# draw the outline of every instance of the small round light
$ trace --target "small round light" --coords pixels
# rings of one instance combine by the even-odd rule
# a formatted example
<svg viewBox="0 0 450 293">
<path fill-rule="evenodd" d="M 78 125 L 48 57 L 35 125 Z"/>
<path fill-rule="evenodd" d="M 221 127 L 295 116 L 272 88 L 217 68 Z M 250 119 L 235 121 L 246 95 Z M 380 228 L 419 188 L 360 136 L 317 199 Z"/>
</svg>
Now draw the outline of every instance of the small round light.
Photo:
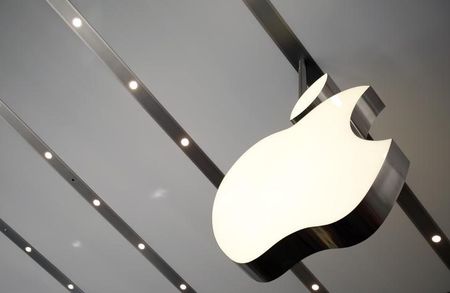
<svg viewBox="0 0 450 293">
<path fill-rule="evenodd" d="M 131 80 L 133 81 L 130 81 L 128 85 L 131 90 L 136 90 L 138 88 L 138 84 L 135 80 Z"/>
<path fill-rule="evenodd" d="M 76 17 L 72 19 L 72 25 L 77 28 L 81 27 L 82 26 L 82 22 L 80 18 Z"/>
<path fill-rule="evenodd" d="M 442 239 L 441 236 L 437 235 L 433 235 L 435 236 L 432 236 L 431 240 L 435 243 L 439 243 L 441 240 Z"/>
<path fill-rule="evenodd" d="M 190 142 L 188 138 L 182 138 L 181 141 L 180 140 L 182 146 L 186 147 L 188 146 Z"/>
<path fill-rule="evenodd" d="M 44 154 L 45 158 L 49 160 L 52 159 L 53 156 L 51 152 L 45 152 Z"/>
<path fill-rule="evenodd" d="M 100 200 L 96 199 L 94 200 L 93 201 L 93 205 L 96 206 L 100 206 L 101 203 Z"/>
<path fill-rule="evenodd" d="M 180 284 L 180 286 L 179 286 L 181 290 L 186 290 L 187 288 L 188 287 L 184 284 Z"/>
<path fill-rule="evenodd" d="M 32 248 L 27 246 L 26 248 L 25 246 L 25 251 L 29 253 L 32 251 Z"/>
<path fill-rule="evenodd" d="M 73 290 L 74 289 L 74 285 L 72 284 L 68 284 L 67 287 L 69 290 Z"/>
<path fill-rule="evenodd" d="M 311 289 L 314 291 L 318 291 L 320 287 L 318 286 L 320 285 L 314 284 L 311 286 Z"/>
<path fill-rule="evenodd" d="M 145 249 L 145 245 L 143 243 L 139 243 L 138 246 L 139 249 L 141 250 Z"/>
</svg>

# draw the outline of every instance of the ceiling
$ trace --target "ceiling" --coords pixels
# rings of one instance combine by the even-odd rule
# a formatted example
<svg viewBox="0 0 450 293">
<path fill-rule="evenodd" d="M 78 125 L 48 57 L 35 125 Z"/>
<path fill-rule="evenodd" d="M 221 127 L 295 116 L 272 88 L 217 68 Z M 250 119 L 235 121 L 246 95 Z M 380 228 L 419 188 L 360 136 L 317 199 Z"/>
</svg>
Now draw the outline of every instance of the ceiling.
<svg viewBox="0 0 450 293">
<path fill-rule="evenodd" d="M 210 218 L 215 188 L 139 105 L 99 59 L 66 25 L 44 0 L 1 0 L 0 5 L 0 97 L 74 170 L 198 292 L 309 292 L 291 272 L 270 283 L 256 283 L 224 256 L 213 238 Z M 218 166 L 225 172 L 243 152 L 261 138 L 289 126 L 289 114 L 297 98 L 297 74 L 241 0 L 225 1 L 214 0 L 164 1 L 77 0 L 72 2 Z M 314 1 L 272 0 L 276 7 L 323 70 L 329 73 L 342 89 L 363 84 L 372 84 L 387 106 L 370 131 L 375 138 L 393 137 L 411 161 L 408 183 L 446 234 L 450 235 L 450 153 L 450 80 L 447 71 L 450 66 L 449 1 L 388 1 L 326 0 Z M 48 165 L 4 120 L 0 118 L 0 216 L 86 292 L 178 292 L 175 288 Z M 331 292 L 446 292 L 450 290 L 449 271 L 397 205 L 383 225 L 370 239 L 354 247 L 322 252 L 305 259 L 304 263 Z M 0 292 L 66 292 L 64 288 L 5 237 L 0 234 Z"/>
</svg>

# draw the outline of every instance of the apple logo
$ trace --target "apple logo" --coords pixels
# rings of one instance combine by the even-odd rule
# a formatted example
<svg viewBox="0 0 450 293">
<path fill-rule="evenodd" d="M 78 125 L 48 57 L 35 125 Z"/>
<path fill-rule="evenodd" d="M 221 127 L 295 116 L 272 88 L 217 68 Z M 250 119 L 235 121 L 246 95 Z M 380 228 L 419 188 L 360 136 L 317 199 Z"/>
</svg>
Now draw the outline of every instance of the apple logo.
<svg viewBox="0 0 450 293">
<path fill-rule="evenodd" d="M 268 282 L 280 276 L 305 257 L 322 250 L 352 246 L 365 240 L 377 230 L 389 213 L 404 183 L 408 168 L 410 163 L 393 140 L 371 141 L 357 136 L 351 126 L 351 118 L 357 118 L 355 128 L 370 128 L 366 121 L 372 122 L 384 105 L 376 111 L 369 111 L 377 102 L 366 86 L 355 87 L 341 92 L 319 104 L 316 99 L 326 83 L 327 75 L 323 75 L 305 92 L 292 110 L 291 121 L 298 121 L 292 126 L 260 140 L 238 159 L 225 176 L 219 188 L 213 205 L 212 222 L 214 235 L 221 250 L 233 261 L 238 264 L 257 281 Z"/>
</svg>

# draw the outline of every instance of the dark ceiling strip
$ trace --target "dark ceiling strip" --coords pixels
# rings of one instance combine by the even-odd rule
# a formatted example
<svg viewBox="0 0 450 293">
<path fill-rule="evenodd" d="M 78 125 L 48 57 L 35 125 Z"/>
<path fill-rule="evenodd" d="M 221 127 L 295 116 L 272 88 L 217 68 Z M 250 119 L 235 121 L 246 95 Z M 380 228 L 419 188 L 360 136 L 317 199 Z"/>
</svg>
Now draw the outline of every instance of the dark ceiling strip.
<svg viewBox="0 0 450 293">
<path fill-rule="evenodd" d="M 84 291 L 80 288 L 72 281 L 61 271 L 54 265 L 34 247 L 22 237 L 12 228 L 5 222 L 0 218 L 0 228 L 4 235 L 8 238 L 30 257 L 39 265 L 46 271 L 55 279 L 67 290 L 78 293 L 84 293 Z M 25 250 L 29 248 L 29 251 Z"/>
<path fill-rule="evenodd" d="M 223 177 L 223 173 L 219 169 L 164 107 L 136 75 L 92 27 L 69 1 L 65 0 L 46 0 L 67 24 L 98 56 L 109 68 L 119 80 L 130 92 L 144 109 L 158 124 L 204 174 L 211 182 L 214 186 L 218 187 Z M 129 82 L 133 80 L 137 82 L 138 88 L 134 90 L 129 90 Z M 76 28 L 72 22 L 74 18 L 80 18 L 82 25 Z M 181 143 L 182 138 L 189 138 L 189 147 L 184 147 Z"/>
<path fill-rule="evenodd" d="M 323 72 L 293 32 L 269 0 L 242 0 L 260 23 L 294 68 L 298 71 L 300 59 L 304 58 L 306 67 L 308 68 L 307 83 L 311 84 L 323 75 Z"/>
<path fill-rule="evenodd" d="M 84 199 L 90 203 L 92 207 L 96 210 L 125 238 L 151 263 L 180 291 L 187 292 L 195 292 L 181 276 L 177 274 L 173 268 L 165 262 L 163 258 L 157 254 L 145 240 L 141 237 L 96 193 L 48 146 L 45 142 L 0 99 L 0 115 L 46 160 Z M 51 153 L 51 159 L 47 159 L 45 154 L 48 152 Z M 139 243 L 144 245 L 143 250 L 138 247 Z"/>
<path fill-rule="evenodd" d="M 307 74 L 307 84 L 310 85 L 323 74 L 323 72 L 290 28 L 270 1 L 271 0 L 243 0 L 243 1 L 296 70 L 299 68 L 299 60 L 304 57 Z M 450 268 L 450 244 L 447 237 L 442 231 L 411 190 L 406 183 L 398 199 L 398 203 L 405 213 L 417 228 L 448 268 Z M 325 96 L 329 97 L 334 94 L 337 94 L 340 90 L 332 81 L 330 86 L 328 86 Z M 435 243 L 430 239 L 434 235 L 439 235 L 442 239 L 439 243 Z M 369 134 L 368 139 L 372 139 Z"/>
<path fill-rule="evenodd" d="M 405 184 L 402 189 L 398 198 L 397 202 L 410 219 L 418 229 L 422 235 L 449 269 L 450 269 L 450 242 L 448 238 L 433 219 L 415 195 L 412 191 L 409 186 Z M 434 235 L 438 235 L 442 238 L 439 243 L 435 243 L 431 240 Z"/>
<path fill-rule="evenodd" d="M 96 54 L 107 66 L 119 80 L 130 92 L 141 105 L 159 125 L 175 142 L 196 165 L 211 182 L 218 188 L 224 176 L 223 172 L 214 163 L 190 137 L 187 133 L 163 106 L 144 84 L 120 57 L 114 51 L 73 5 L 67 0 L 46 0 L 73 31 L 84 41 L 87 46 L 93 50 Z M 129 82 L 132 80 L 137 81 L 139 86 L 137 90 L 129 90 Z M 191 142 L 188 147 L 183 147 L 180 143 L 180 138 L 187 137 Z M 73 23 L 73 18 L 80 18 L 82 25 L 77 28 Z M 320 283 L 317 278 L 313 277 L 316 283 Z M 303 284 L 309 288 L 307 283 Z M 312 272 L 309 276 L 313 276 Z"/>
<path fill-rule="evenodd" d="M 297 278 L 301 280 L 304 285 L 312 292 L 321 293 L 327 293 L 329 292 L 324 286 L 302 262 L 298 262 L 291 270 Z M 316 286 L 319 286 L 315 288 L 312 287 L 316 285 Z"/>
</svg>

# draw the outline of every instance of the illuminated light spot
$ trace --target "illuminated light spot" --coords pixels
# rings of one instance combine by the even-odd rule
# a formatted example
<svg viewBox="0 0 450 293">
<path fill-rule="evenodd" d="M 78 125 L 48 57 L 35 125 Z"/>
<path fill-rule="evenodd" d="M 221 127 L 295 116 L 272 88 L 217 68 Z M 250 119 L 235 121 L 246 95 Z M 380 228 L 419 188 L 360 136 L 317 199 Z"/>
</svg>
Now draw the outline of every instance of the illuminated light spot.
<svg viewBox="0 0 450 293">
<path fill-rule="evenodd" d="M 431 240 L 435 243 L 439 243 L 441 240 L 442 239 L 441 236 L 437 235 L 433 235 L 435 236 L 432 236 Z"/>
<path fill-rule="evenodd" d="M 76 17 L 72 19 L 72 25 L 77 28 L 80 28 L 82 26 L 82 22 L 80 18 Z"/>
<path fill-rule="evenodd" d="M 188 146 L 190 142 L 188 138 L 182 138 L 180 142 L 182 146 L 186 147 Z"/>
<path fill-rule="evenodd" d="M 135 80 L 131 80 L 133 81 L 130 81 L 128 85 L 131 90 L 136 90 L 138 88 L 138 84 Z"/>
</svg>

